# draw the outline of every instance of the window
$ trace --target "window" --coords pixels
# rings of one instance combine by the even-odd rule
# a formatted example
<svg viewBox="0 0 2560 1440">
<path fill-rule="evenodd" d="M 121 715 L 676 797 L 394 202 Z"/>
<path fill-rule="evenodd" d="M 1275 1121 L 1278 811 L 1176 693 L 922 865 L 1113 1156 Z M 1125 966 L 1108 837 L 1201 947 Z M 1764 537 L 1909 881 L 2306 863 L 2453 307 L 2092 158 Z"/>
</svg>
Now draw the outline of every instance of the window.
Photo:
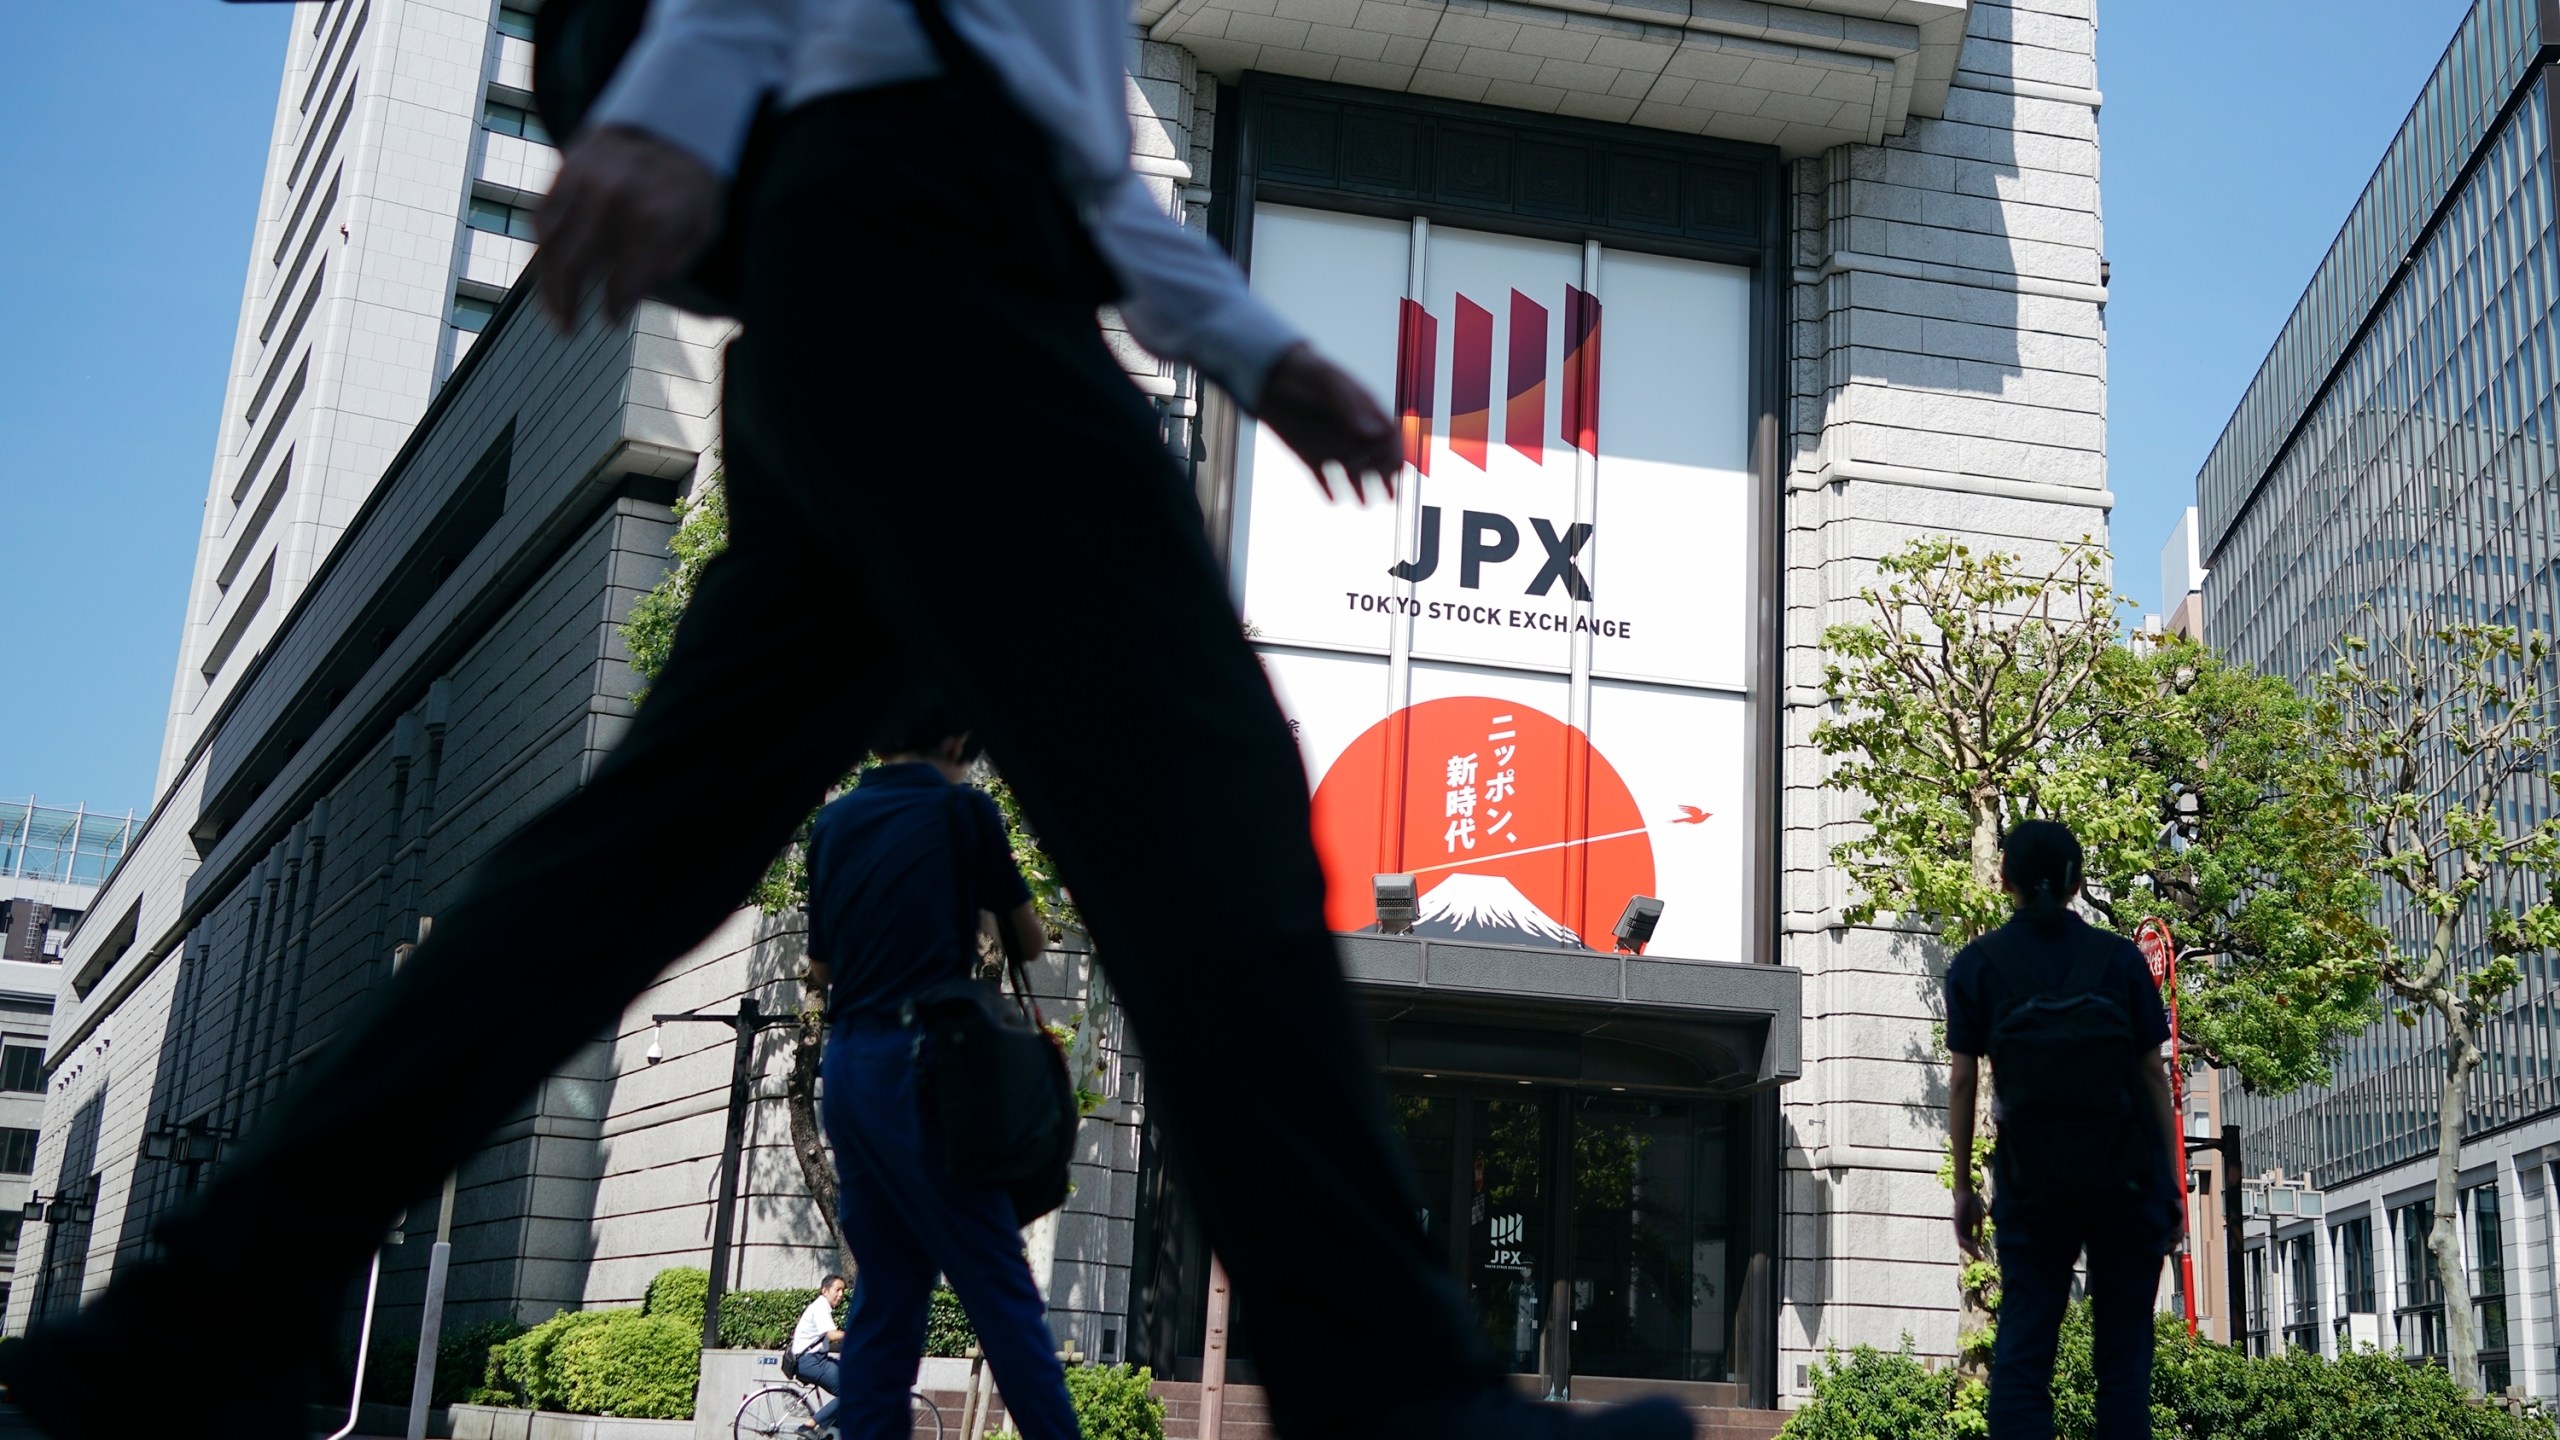
<svg viewBox="0 0 2560 1440">
<path fill-rule="evenodd" d="M 0 1127 L 0 1174 L 15 1175 L 31 1175 L 34 1170 L 38 1134 L 36 1130 L 11 1127 Z"/>
<path fill-rule="evenodd" d="M 2410 1359 L 2441 1359 L 2446 1353 L 2442 1282 L 2435 1258 L 2427 1242 L 2433 1219 L 2432 1201 L 2417 1201 L 2392 1213 L 2401 1248 L 2401 1272 L 2396 1319 L 2399 1345 Z"/>
<path fill-rule="evenodd" d="M 2283 1241 L 2283 1261 L 2286 1274 L 2287 1306 L 2284 1342 L 2287 1348 L 2317 1353 L 2320 1348 L 2319 1328 L 2320 1314 L 2314 1235 L 2305 1233 Z"/>
<path fill-rule="evenodd" d="M 0 1253 L 14 1252 L 19 1246 L 23 1224 L 23 1213 L 16 1209 L 0 1212 Z M 0 1284 L 0 1307 L 5 1307 L 6 1284 Z"/>
<path fill-rule="evenodd" d="M 44 1088 L 43 1081 L 42 1049 L 34 1046 L 9 1045 L 0 1049 L 0 1091 L 41 1094 Z"/>
<path fill-rule="evenodd" d="M 530 42 L 534 37 L 535 17 L 532 11 L 512 5 L 501 5 L 496 14 L 495 27 L 501 35 Z"/>
<path fill-rule="evenodd" d="M 2245 1303 L 2243 1343 L 2246 1353 L 2263 1358 L 2269 1353 L 2270 1307 L 2269 1300 L 2269 1255 L 2264 1245 L 2248 1249 L 2244 1297 Z"/>
<path fill-rule="evenodd" d="M 2483 1390 L 2494 1395 L 2504 1390 L 2512 1381 L 2503 1261 L 2503 1240 L 2499 1194 L 2494 1184 L 2478 1186 L 2468 1194 L 2471 1223 L 2471 1257 L 2476 1333 Z"/>
<path fill-rule="evenodd" d="M 538 115 L 528 108 L 490 99 L 484 106 L 483 127 L 495 132 L 546 144 L 551 143 Z"/>
<path fill-rule="evenodd" d="M 477 334 L 486 328 L 497 307 L 496 302 L 469 294 L 457 293 L 453 299 L 449 316 L 451 324 L 460 329 Z"/>
<path fill-rule="evenodd" d="M 466 220 L 470 227 L 488 232 L 526 240 L 535 238 L 533 210 L 486 197 L 475 196 L 470 200 Z"/>
<path fill-rule="evenodd" d="M 2375 1268 L 2371 1220 L 2362 1216 L 2338 1225 L 2333 1232 L 2338 1264 L 2339 1292 L 2337 1323 L 2340 1353 L 2346 1353 L 2351 1347 L 2349 1315 L 2372 1314 L 2377 1311 Z"/>
</svg>

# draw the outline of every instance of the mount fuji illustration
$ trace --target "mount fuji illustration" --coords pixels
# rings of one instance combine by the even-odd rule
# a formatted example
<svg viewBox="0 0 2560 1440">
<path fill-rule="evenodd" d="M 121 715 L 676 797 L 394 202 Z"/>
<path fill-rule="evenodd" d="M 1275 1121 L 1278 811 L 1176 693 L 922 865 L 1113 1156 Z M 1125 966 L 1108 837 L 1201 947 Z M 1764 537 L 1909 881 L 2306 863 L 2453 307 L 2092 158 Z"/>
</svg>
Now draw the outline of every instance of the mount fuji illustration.
<svg viewBox="0 0 2560 1440">
<path fill-rule="evenodd" d="M 1547 916 L 1508 880 L 1497 876 L 1460 873 L 1448 877 L 1421 899 L 1414 935 L 1491 943 L 1585 948 L 1579 936 Z"/>
</svg>

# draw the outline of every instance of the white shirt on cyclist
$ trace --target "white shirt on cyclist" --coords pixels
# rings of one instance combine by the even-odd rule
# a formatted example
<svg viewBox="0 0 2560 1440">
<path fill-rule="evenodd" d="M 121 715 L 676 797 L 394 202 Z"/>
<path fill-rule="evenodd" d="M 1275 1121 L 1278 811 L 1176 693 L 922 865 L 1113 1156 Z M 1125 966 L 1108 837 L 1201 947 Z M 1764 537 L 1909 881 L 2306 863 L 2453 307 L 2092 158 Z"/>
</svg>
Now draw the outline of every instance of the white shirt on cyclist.
<svg viewBox="0 0 2560 1440">
<path fill-rule="evenodd" d="M 791 1343 L 792 1352 L 803 1355 L 825 1349 L 828 1338 L 834 1331 L 832 1308 L 823 1293 L 813 1299 L 795 1325 Z"/>
</svg>

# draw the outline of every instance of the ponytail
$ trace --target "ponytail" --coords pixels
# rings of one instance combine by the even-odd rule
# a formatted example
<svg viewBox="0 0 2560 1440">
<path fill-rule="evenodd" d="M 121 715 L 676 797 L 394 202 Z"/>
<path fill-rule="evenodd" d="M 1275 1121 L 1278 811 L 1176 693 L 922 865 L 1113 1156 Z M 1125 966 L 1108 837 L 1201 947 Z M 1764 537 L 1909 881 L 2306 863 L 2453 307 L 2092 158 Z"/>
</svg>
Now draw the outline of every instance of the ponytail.
<svg viewBox="0 0 2560 1440">
<path fill-rule="evenodd" d="M 2018 913 L 2039 933 L 2050 934 L 2061 929 L 2068 915 L 2068 904 L 2081 885 L 2084 854 L 2080 843 L 2067 827 L 2053 820 L 2035 819 L 2017 824 L 2002 841 L 2002 879 L 2015 896 Z"/>
</svg>

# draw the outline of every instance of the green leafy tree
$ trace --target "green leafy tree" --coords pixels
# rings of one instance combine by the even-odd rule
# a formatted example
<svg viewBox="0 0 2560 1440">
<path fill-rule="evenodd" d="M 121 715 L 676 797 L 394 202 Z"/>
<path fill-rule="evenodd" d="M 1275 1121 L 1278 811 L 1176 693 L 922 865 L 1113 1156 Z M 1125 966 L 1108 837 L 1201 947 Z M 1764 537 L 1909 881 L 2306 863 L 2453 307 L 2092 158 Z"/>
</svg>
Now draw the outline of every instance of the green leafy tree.
<svg viewBox="0 0 2560 1440">
<path fill-rule="evenodd" d="M 2276 1092 L 2327 1082 L 2340 1044 L 2378 1018 L 2371 958 L 2381 941 L 2373 915 L 2378 888 L 2360 857 L 2349 779 L 2323 747 L 2313 708 L 2286 681 L 2228 663 L 2203 645 L 2171 639 L 2115 650 L 2100 676 L 2115 701 L 2100 710 L 2083 765 L 2122 772 L 2122 784 L 2147 799 L 2141 825 L 2089 846 L 2089 903 L 2113 929 L 2129 935 L 2148 917 L 2167 921 L 2179 953 L 2181 1042 L 2186 1056 L 2236 1071 L 2252 1088 Z"/>
<path fill-rule="evenodd" d="M 2427 1241 L 2443 1283 L 2449 1369 L 2458 1384 L 2478 1388 L 2477 1341 L 2468 1273 L 2462 1261 L 2456 1181 L 2471 1078 L 2483 1063 L 2482 1030 L 2521 978 L 2515 957 L 2560 946 L 2560 908 L 2552 900 L 2560 869 L 2560 818 L 2550 815 L 2550 765 L 2560 741 L 2551 710 L 2551 649 L 2545 637 L 2490 624 L 2425 625 L 2376 642 L 2351 634 L 2316 689 L 2324 739 L 2346 776 L 2361 858 L 2388 894 L 2384 940 L 2373 956 L 2373 975 L 2395 1001 L 2394 1018 L 2413 1028 L 2430 1015 L 2443 1030 L 2433 1222 Z"/>
</svg>

